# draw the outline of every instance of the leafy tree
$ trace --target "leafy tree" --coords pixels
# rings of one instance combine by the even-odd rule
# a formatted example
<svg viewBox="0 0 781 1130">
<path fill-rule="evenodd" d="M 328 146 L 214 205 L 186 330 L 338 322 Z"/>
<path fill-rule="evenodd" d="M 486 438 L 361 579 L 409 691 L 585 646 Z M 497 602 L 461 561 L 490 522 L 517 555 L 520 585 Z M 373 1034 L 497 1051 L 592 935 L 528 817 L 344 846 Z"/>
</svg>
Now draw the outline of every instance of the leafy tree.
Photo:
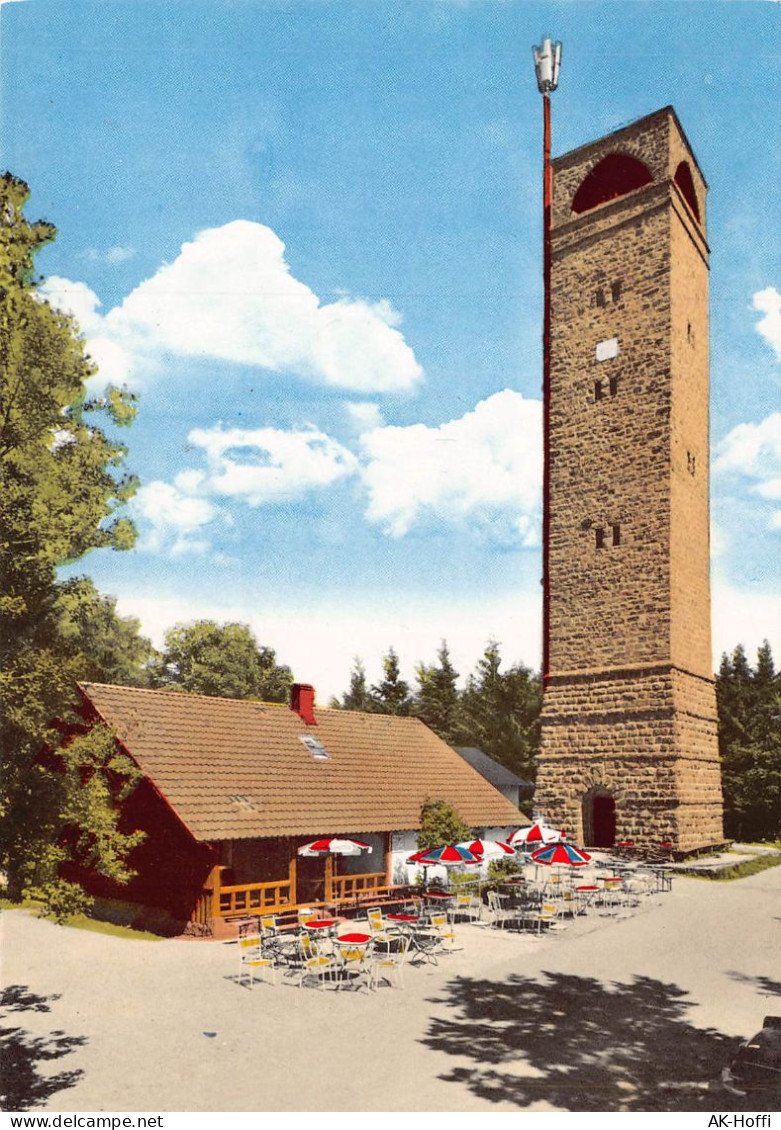
<svg viewBox="0 0 781 1130">
<path fill-rule="evenodd" d="M 758 652 L 756 667 L 752 669 L 741 644 L 734 650 L 731 657 L 723 654 L 716 682 L 719 723 L 719 745 L 722 769 L 726 834 L 732 838 L 748 840 L 773 840 L 781 838 L 781 684 L 781 676 L 776 673 L 769 643 L 765 641 Z"/>
<path fill-rule="evenodd" d="M 381 713 L 407 716 L 411 713 L 413 704 L 409 686 L 400 676 L 399 658 L 392 646 L 383 658 L 383 678 L 380 683 L 371 687 L 371 693 L 377 712 Z"/>
<path fill-rule="evenodd" d="M 90 579 L 84 576 L 59 583 L 56 606 L 60 614 L 59 627 L 60 638 L 71 653 L 81 656 L 78 678 L 83 681 L 114 683 L 124 685 L 144 686 L 149 684 L 149 667 L 156 653 L 149 640 L 139 634 L 140 622 L 134 617 L 121 617 L 117 614 L 115 598 L 98 593 Z"/>
<path fill-rule="evenodd" d="M 427 850 L 472 839 L 472 830 L 463 821 L 457 812 L 447 801 L 440 799 L 426 799 L 421 810 L 421 823 L 418 838 L 418 850 Z"/>
<path fill-rule="evenodd" d="M 535 760 L 539 746 L 539 717 L 542 697 L 540 679 L 526 667 L 519 665 L 502 672 L 499 645 L 491 639 L 469 682 L 461 700 L 462 730 L 472 744 L 522 777 L 533 781 L 535 773 Z"/>
<path fill-rule="evenodd" d="M 415 711 L 422 720 L 444 740 L 452 744 L 456 744 L 462 732 L 459 704 L 459 692 L 457 686 L 458 673 L 452 665 L 446 641 L 443 640 L 437 655 L 438 665 L 427 666 L 421 663 L 416 670 L 419 688 L 416 698 Z"/>
<path fill-rule="evenodd" d="M 165 633 L 163 654 L 152 668 L 152 680 L 155 686 L 218 697 L 283 702 L 288 700 L 293 677 L 289 667 L 277 665 L 274 649 L 259 646 L 253 633 L 247 625 L 238 623 L 219 624 L 210 620 L 202 620 L 187 624 L 178 624 Z"/>
<path fill-rule="evenodd" d="M 131 522 L 116 513 L 137 487 L 135 479 L 121 471 L 126 448 L 103 429 L 129 425 L 136 413 L 132 396 L 109 385 L 103 396 L 88 398 L 85 382 L 97 373 L 71 318 L 54 310 L 37 292 L 33 261 L 35 252 L 56 235 L 50 223 L 28 223 L 22 212 L 29 193 L 25 183 L 8 173 L 0 177 L 0 500 L 0 671 L 4 771 L 0 788 L 0 864 L 13 897 L 29 891 L 64 893 L 57 868 L 74 853 L 64 834 L 74 818 L 80 821 L 78 836 L 95 836 L 89 864 L 107 874 L 122 874 L 118 860 L 128 843 L 112 834 L 110 793 L 92 788 L 90 802 L 77 810 L 72 803 L 72 786 L 83 779 L 109 781 L 122 776 L 121 768 L 95 751 L 94 738 L 74 743 L 64 772 L 48 770 L 39 759 L 41 749 L 60 740 L 51 719 L 66 719 L 74 696 L 73 681 L 85 673 L 82 653 L 72 651 L 73 638 L 68 638 L 68 594 L 56 582 L 56 568 L 99 547 L 130 548 L 136 535 Z"/>
</svg>

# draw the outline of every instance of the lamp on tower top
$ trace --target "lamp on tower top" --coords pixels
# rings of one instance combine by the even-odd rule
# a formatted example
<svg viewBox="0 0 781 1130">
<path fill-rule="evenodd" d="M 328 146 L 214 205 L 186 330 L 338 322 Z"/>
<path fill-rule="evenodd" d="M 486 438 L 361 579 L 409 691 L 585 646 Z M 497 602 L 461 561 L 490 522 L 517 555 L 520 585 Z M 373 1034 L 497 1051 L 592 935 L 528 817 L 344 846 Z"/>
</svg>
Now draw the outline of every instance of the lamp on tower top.
<svg viewBox="0 0 781 1130">
<path fill-rule="evenodd" d="M 562 45 L 560 41 L 553 43 L 550 38 L 544 38 L 540 47 L 532 47 L 538 88 L 543 95 L 556 90 L 558 83 L 558 78 L 561 60 Z"/>
<path fill-rule="evenodd" d="M 551 238 L 552 204 L 551 129 L 550 93 L 557 89 L 562 50 L 562 44 L 546 37 L 539 47 L 532 47 L 538 88 L 543 97 L 543 349 L 543 412 L 542 555 L 543 620 L 542 627 L 542 683 L 545 690 L 550 674 L 550 540 L 551 518 L 550 493 L 550 395 L 551 373 L 551 267 L 552 261 Z"/>
</svg>

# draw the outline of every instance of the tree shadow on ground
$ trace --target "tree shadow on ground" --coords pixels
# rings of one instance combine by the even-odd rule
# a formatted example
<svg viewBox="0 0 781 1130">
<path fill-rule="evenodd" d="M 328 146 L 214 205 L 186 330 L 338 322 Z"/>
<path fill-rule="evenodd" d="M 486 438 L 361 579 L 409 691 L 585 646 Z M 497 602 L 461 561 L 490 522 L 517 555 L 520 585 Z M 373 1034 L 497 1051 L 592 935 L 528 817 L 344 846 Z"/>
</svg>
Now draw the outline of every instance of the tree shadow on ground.
<svg viewBox="0 0 781 1130">
<path fill-rule="evenodd" d="M 753 976 L 734 971 L 728 974 L 734 980 L 744 983 L 754 985 L 761 994 L 765 996 L 781 996 L 781 982 L 775 980 L 769 977 L 760 975 Z"/>
<path fill-rule="evenodd" d="M 0 1061 L 2 1068 L 0 1079 L 0 1110 L 21 1111 L 42 1105 L 54 1092 L 73 1086 L 84 1073 L 80 1070 L 65 1071 L 55 1075 L 40 1074 L 38 1063 L 58 1059 L 86 1042 L 85 1037 L 69 1037 L 57 1029 L 44 1037 L 35 1037 L 21 1027 L 0 1027 Z M 35 995 L 24 986 L 16 985 L 6 988 L 0 995 L 1 1016 L 11 1013 L 38 1012 L 50 1012 L 50 1001 L 58 999 L 57 995 L 43 997 Z"/>
<path fill-rule="evenodd" d="M 456 1065 L 443 1079 L 466 1086 L 483 1099 L 526 1107 L 542 1101 L 558 1109 L 575 1112 L 600 1111 L 676 1112 L 744 1110 L 749 1099 L 733 1095 L 721 1084 L 721 1069 L 731 1061 L 741 1041 L 712 1030 L 696 1028 L 685 1019 L 686 993 L 677 986 L 638 976 L 629 984 L 604 984 L 596 979 L 558 973 L 542 973 L 540 981 L 515 975 L 503 982 L 457 977 L 433 1003 L 447 1008 L 449 1015 L 434 1018 L 423 1043 L 431 1049 L 470 1061 L 467 1065 Z M 752 1095 L 751 1110 L 766 1108 Z"/>
</svg>

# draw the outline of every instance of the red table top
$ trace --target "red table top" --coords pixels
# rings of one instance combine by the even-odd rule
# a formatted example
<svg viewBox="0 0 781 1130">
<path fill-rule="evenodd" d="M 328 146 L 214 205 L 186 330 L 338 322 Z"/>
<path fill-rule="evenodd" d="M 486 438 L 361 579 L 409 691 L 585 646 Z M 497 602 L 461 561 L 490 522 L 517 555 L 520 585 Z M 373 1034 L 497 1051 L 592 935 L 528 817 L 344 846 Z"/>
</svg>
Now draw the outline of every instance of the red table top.
<svg viewBox="0 0 781 1130">
<path fill-rule="evenodd" d="M 426 892 L 424 897 L 432 899 L 450 899 L 454 896 L 446 892 Z"/>
<path fill-rule="evenodd" d="M 369 942 L 372 936 L 360 933 L 350 933 L 338 937 L 336 942 L 351 944 L 360 944 Z"/>
<path fill-rule="evenodd" d="M 394 921 L 415 922 L 419 922 L 419 917 L 415 915 L 395 913 L 396 914 L 388 914 L 387 918 Z"/>
<path fill-rule="evenodd" d="M 595 885 L 583 885 L 575 887 L 577 891 L 595 891 L 600 889 Z"/>
<path fill-rule="evenodd" d="M 615 876 L 597 876 L 597 881 L 610 882 L 623 882 L 623 876 Z"/>
<path fill-rule="evenodd" d="M 325 919 L 316 919 L 312 920 L 304 921 L 304 926 L 309 929 L 322 929 L 334 927 L 338 924 L 337 920 Z"/>
</svg>

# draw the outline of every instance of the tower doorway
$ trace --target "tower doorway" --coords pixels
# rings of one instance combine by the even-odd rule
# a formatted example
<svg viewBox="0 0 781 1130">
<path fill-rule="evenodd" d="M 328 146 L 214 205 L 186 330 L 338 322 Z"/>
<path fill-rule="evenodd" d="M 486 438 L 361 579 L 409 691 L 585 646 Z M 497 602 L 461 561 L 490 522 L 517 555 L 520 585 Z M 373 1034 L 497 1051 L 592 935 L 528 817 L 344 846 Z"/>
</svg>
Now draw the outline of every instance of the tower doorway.
<svg viewBox="0 0 781 1130">
<path fill-rule="evenodd" d="M 597 787 L 589 791 L 583 799 L 582 808 L 584 836 L 585 846 L 600 848 L 609 848 L 614 846 L 616 829 L 616 806 L 614 797 L 603 787 Z"/>
</svg>

